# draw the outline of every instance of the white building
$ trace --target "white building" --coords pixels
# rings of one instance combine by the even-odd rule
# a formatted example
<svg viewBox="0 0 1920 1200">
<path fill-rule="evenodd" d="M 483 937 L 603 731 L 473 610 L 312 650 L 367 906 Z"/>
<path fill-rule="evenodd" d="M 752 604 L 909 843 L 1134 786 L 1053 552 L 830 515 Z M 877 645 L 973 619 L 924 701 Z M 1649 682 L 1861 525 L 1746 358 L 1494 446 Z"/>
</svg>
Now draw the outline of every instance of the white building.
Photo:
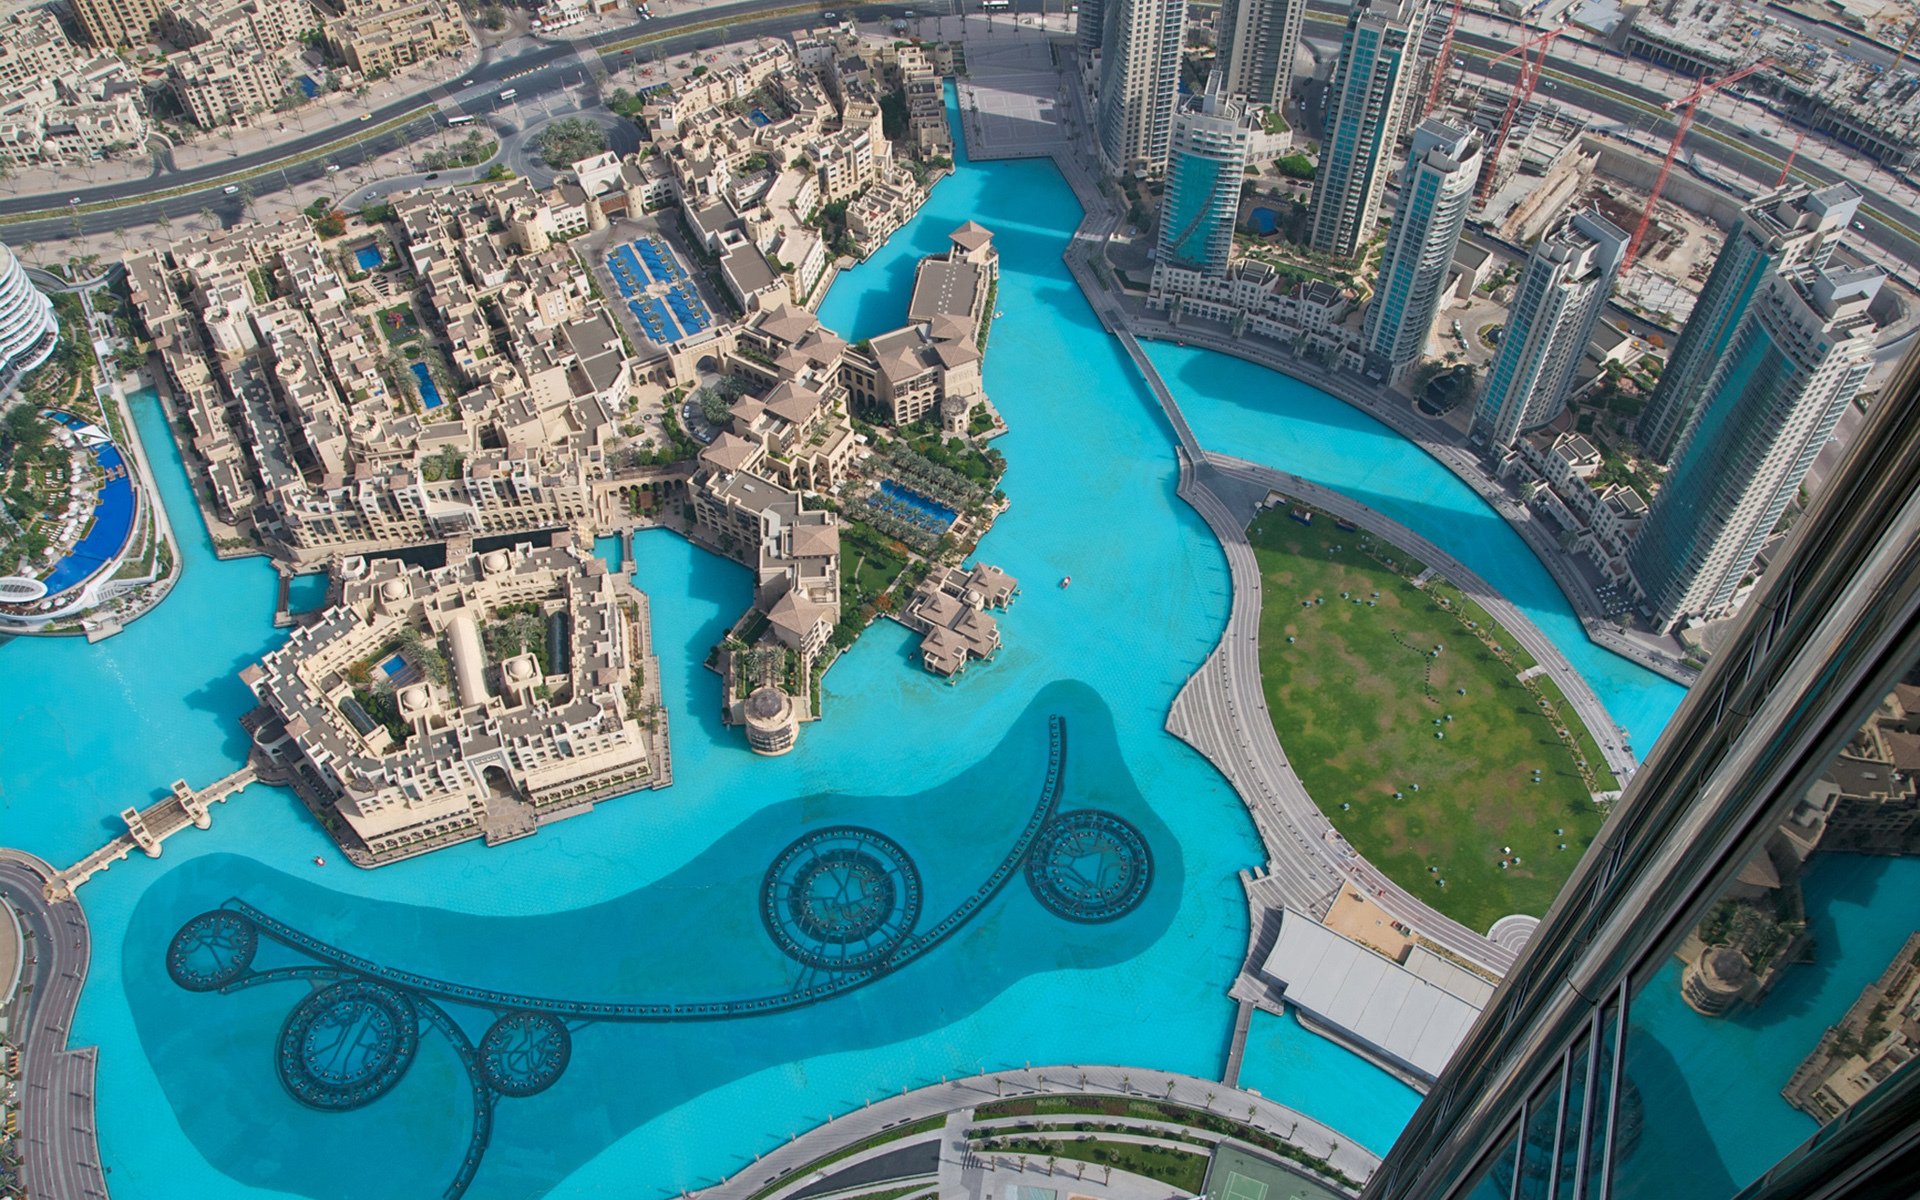
<svg viewBox="0 0 1920 1200">
<path fill-rule="evenodd" d="M 1446 285 L 1482 161 L 1482 150 L 1478 135 L 1430 118 L 1415 130 L 1400 190 L 1398 207 L 1387 240 L 1374 295 L 1368 309 L 1364 338 L 1370 376 L 1396 380 L 1421 359 Z"/>
<path fill-rule="evenodd" d="M 1625 254 L 1628 236 L 1593 209 L 1578 213 L 1536 246 L 1522 275 L 1472 428 L 1473 437 L 1499 451 L 1510 447 L 1519 435 L 1546 424 L 1564 411 L 1576 372 Z"/>
</svg>

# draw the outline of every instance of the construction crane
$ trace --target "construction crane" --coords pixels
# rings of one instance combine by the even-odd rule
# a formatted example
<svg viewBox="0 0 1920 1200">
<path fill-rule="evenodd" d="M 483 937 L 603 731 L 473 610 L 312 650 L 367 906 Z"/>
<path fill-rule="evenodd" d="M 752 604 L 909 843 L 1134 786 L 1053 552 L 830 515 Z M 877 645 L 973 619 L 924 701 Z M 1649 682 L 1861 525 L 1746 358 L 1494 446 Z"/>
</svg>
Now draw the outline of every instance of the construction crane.
<svg viewBox="0 0 1920 1200">
<path fill-rule="evenodd" d="M 1451 65 L 1454 36 L 1461 16 L 1462 0 L 1453 0 L 1450 17 L 1439 50 L 1432 81 L 1422 114 L 1422 119 L 1431 115 L 1438 106 L 1445 81 Z"/>
<path fill-rule="evenodd" d="M 1533 97 L 1548 50 L 1553 42 L 1571 27 L 1563 25 L 1538 33 L 1491 60 L 1489 66 L 1515 54 L 1521 55 L 1520 69 L 1496 133 L 1486 150 L 1475 200 L 1483 204 L 1491 190 L 1499 157 L 1520 106 Z M 1538 51 L 1537 57 L 1531 53 L 1536 47 Z"/>
<path fill-rule="evenodd" d="M 1680 147 L 1692 123 L 1698 106 L 1705 98 L 1742 79 L 1772 62 L 1771 58 L 1763 58 L 1714 80 L 1702 80 L 1685 95 L 1669 101 L 1664 107 L 1667 112 L 1679 111 L 1681 116 L 1638 223 L 1627 248 L 1620 270 L 1623 275 L 1633 264 L 1641 247 L 1655 208 Z"/>
<path fill-rule="evenodd" d="M 1795 140 L 1783 165 L 1782 170 L 1775 184 L 1776 189 L 1782 187 L 1787 183 L 1793 163 L 1806 136 L 1806 129 L 1804 125 L 1797 131 Z"/>
</svg>

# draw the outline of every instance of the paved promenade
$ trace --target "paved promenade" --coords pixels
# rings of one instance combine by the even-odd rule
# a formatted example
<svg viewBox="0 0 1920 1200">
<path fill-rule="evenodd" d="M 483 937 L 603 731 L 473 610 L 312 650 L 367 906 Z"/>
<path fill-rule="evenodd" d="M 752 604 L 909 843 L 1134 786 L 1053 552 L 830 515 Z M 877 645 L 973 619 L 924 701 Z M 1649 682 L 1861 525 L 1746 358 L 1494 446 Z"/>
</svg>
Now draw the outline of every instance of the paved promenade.
<svg viewBox="0 0 1920 1200">
<path fill-rule="evenodd" d="M 1699 674 L 1672 651 L 1652 646 L 1628 636 L 1602 615 L 1602 606 L 1591 585 L 1568 560 L 1555 535 L 1485 473 L 1481 459 L 1448 428 L 1420 417 L 1405 397 L 1385 392 L 1349 375 L 1328 371 L 1305 359 L 1289 355 L 1253 336 L 1237 338 L 1203 323 L 1172 323 L 1144 314 L 1137 299 L 1122 300 L 1123 321 L 1137 336 L 1178 342 L 1228 354 L 1306 382 L 1381 421 L 1421 449 L 1473 489 L 1524 539 L 1576 610 L 1590 641 L 1688 687 Z"/>
<path fill-rule="evenodd" d="M 50 865 L 30 855 L 0 848 L 0 902 L 15 910 L 26 933 L 21 991 L 15 1002 L 15 1030 L 23 1051 L 21 1139 L 25 1146 L 23 1176 L 29 1195 L 54 1200 L 84 1200 L 108 1196 L 94 1126 L 95 1048 L 67 1049 L 69 1030 L 90 961 L 90 930 L 82 907 L 76 904 L 53 904 L 43 893 L 56 874 Z"/>
<path fill-rule="evenodd" d="M 965 1195 L 984 1196 L 1009 1184 L 1061 1187 L 1070 1181 L 1061 1172 L 1050 1185 L 1042 1165 L 1031 1160 L 1025 1173 L 968 1151 L 955 1126 L 963 1131 L 975 1107 L 1002 1098 L 1030 1095 L 1128 1096 L 1167 1100 L 1197 1108 L 1208 1108 L 1276 1136 L 1328 1162 L 1352 1178 L 1365 1181 L 1378 1166 L 1379 1158 L 1333 1130 L 1286 1106 L 1212 1081 L 1176 1073 L 1103 1065 L 1062 1065 L 1010 1070 L 945 1081 L 883 1099 L 836 1117 L 751 1161 L 726 1180 L 688 1194 L 701 1200 L 744 1200 L 785 1175 L 789 1185 L 771 1194 L 774 1199 L 818 1180 L 818 1173 L 801 1169 L 843 1147 L 900 1126 L 958 1114 L 942 1128 L 892 1142 L 833 1163 L 834 1172 L 925 1139 L 940 1139 L 940 1178 L 960 1178 Z M 1164 1186 L 1126 1180 L 1116 1171 L 1111 1191 L 1090 1172 L 1088 1179 L 1071 1181 L 1073 1192 L 1122 1200 L 1144 1200 L 1172 1195 Z"/>
<path fill-rule="evenodd" d="M 1556 683 L 1600 746 L 1609 770 L 1624 784 L 1638 766 L 1622 732 L 1589 685 L 1558 648 L 1526 615 L 1469 567 L 1436 544 L 1378 512 L 1337 492 L 1296 475 L 1223 454 L 1208 454 L 1208 461 L 1228 476 L 1276 490 L 1363 528 L 1420 559 L 1456 586 L 1497 621 L 1538 661 L 1540 671 Z"/>
</svg>

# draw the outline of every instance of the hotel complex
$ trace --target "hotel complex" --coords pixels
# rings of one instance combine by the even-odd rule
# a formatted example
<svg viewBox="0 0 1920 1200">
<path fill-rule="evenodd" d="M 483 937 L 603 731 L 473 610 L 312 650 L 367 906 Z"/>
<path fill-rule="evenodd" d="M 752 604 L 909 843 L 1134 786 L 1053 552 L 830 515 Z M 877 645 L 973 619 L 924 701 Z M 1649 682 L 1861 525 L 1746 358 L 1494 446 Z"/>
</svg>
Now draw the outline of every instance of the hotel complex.
<svg viewBox="0 0 1920 1200">
<path fill-rule="evenodd" d="M 545 549 L 524 544 L 476 553 L 432 571 L 393 559 L 339 558 L 327 608 L 241 677 L 263 706 L 252 725 L 264 760 L 293 786 L 357 864 L 375 866 L 479 837 L 491 845 L 534 833 L 539 825 L 584 811 L 600 800 L 671 782 L 657 661 L 652 656 L 646 598 L 564 535 Z"/>
</svg>

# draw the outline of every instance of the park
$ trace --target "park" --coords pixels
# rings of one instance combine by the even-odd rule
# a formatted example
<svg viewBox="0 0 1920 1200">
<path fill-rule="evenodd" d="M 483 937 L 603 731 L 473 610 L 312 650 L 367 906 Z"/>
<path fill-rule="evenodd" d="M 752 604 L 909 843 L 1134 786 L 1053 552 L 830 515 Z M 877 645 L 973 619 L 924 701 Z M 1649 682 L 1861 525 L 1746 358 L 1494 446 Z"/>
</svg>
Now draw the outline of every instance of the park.
<svg viewBox="0 0 1920 1200">
<path fill-rule="evenodd" d="M 1392 878 L 1443 913 L 1479 931 L 1510 912 L 1543 915 L 1606 815 L 1595 795 L 1612 793 L 1617 785 L 1565 698 L 1513 639 L 1456 588 L 1394 547 L 1314 509 L 1281 505 L 1261 513 L 1249 530 L 1263 579 L 1260 657 L 1263 692 L 1288 759 L 1319 808 L 1356 849 Z"/>
</svg>

